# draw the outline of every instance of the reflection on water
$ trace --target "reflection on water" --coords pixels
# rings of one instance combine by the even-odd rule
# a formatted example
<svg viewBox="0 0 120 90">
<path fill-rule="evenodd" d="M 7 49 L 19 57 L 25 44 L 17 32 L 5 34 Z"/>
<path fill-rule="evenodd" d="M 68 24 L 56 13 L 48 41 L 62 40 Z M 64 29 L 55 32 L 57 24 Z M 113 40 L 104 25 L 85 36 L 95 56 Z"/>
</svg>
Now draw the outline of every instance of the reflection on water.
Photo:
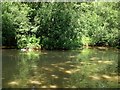
<svg viewBox="0 0 120 90">
<path fill-rule="evenodd" d="M 118 63 L 118 51 L 113 49 L 102 50 L 98 50 L 98 49 L 93 48 L 91 49 L 87 49 L 71 51 L 55 51 L 27 52 L 22 52 L 18 50 L 2 50 L 2 55 L 3 71 L 2 73 L 3 75 L 2 79 L 3 83 L 3 88 L 95 88 L 95 87 L 99 88 L 103 87 L 103 88 L 107 87 L 114 88 L 120 87 L 118 84 L 118 73 L 117 69 Z"/>
</svg>

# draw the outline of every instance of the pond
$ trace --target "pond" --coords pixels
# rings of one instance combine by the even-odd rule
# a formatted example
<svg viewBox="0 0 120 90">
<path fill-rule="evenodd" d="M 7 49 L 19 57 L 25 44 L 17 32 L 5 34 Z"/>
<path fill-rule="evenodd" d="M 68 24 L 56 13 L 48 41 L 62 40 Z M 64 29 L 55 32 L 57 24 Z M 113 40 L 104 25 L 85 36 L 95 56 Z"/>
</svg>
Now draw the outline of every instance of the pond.
<svg viewBox="0 0 120 90">
<path fill-rule="evenodd" d="M 88 48 L 80 50 L 62 51 L 45 51 L 27 52 L 23 52 L 19 50 L 9 49 L 10 50 L 3 49 L 2 52 L 2 84 L 3 88 L 116 88 L 120 87 L 118 83 L 118 50 L 110 48 L 111 49 L 91 48 Z"/>
</svg>

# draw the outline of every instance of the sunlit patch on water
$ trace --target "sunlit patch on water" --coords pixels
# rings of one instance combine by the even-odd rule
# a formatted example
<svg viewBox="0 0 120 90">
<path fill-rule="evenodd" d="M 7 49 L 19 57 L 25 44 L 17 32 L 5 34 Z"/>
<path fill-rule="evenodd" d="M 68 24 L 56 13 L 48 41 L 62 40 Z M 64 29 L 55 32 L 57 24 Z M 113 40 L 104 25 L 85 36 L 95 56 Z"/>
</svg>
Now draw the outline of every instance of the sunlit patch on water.
<svg viewBox="0 0 120 90">
<path fill-rule="evenodd" d="M 93 57 L 89 59 L 93 61 L 95 60 L 97 60 L 101 59 L 97 57 Z"/>
<path fill-rule="evenodd" d="M 100 76 L 104 79 L 108 80 L 109 81 L 118 81 L 119 80 L 119 76 L 113 76 L 105 75 Z"/>
<path fill-rule="evenodd" d="M 58 66 L 57 65 L 53 66 L 57 68 Z"/>
<path fill-rule="evenodd" d="M 64 80 L 68 80 L 68 78 L 63 78 Z"/>
<path fill-rule="evenodd" d="M 93 63 L 89 62 L 80 62 L 80 65 L 93 65 Z"/>
<path fill-rule="evenodd" d="M 94 80 L 100 80 L 101 78 L 97 76 L 88 76 Z"/>
<path fill-rule="evenodd" d="M 73 73 L 79 72 L 80 71 L 79 67 L 78 69 L 73 70 Z"/>
<path fill-rule="evenodd" d="M 57 86 L 55 85 L 51 85 L 48 87 L 53 88 L 57 88 Z"/>
<path fill-rule="evenodd" d="M 102 75 L 102 77 L 109 80 L 110 78 L 111 80 L 111 77 L 107 75 Z"/>
<path fill-rule="evenodd" d="M 51 75 L 52 77 L 56 79 L 59 78 L 57 75 Z"/>
<path fill-rule="evenodd" d="M 77 56 L 69 56 L 69 58 L 75 58 Z"/>
<path fill-rule="evenodd" d="M 58 68 L 61 70 L 65 70 L 65 68 L 61 67 Z"/>
<path fill-rule="evenodd" d="M 68 70 L 64 71 L 65 73 L 70 74 L 76 73 L 80 71 L 80 69 L 70 69 L 72 70 Z"/>
<path fill-rule="evenodd" d="M 67 63 L 71 63 L 71 61 L 66 61 L 68 62 L 64 62 Z"/>
<path fill-rule="evenodd" d="M 100 50 L 108 50 L 108 48 L 106 47 L 96 47 Z"/>
<path fill-rule="evenodd" d="M 56 64 L 51 64 L 52 66 L 56 66 Z"/>
<path fill-rule="evenodd" d="M 80 62 L 80 64 L 86 64 L 86 62 Z"/>
<path fill-rule="evenodd" d="M 49 88 L 46 86 L 41 86 L 41 88 Z"/>
<path fill-rule="evenodd" d="M 43 70 L 51 72 L 54 71 L 52 69 L 44 67 L 42 67 Z"/>
<path fill-rule="evenodd" d="M 41 53 L 47 55 L 47 53 L 45 52 Z"/>
<path fill-rule="evenodd" d="M 113 61 L 102 61 L 100 60 L 96 62 L 99 62 L 97 63 L 109 64 L 113 64 Z"/>
<path fill-rule="evenodd" d="M 91 78 L 93 80 L 104 80 L 117 82 L 118 80 L 118 76 L 114 76 L 104 75 L 93 75 L 88 77 Z"/>
<path fill-rule="evenodd" d="M 65 73 L 70 74 L 72 74 L 72 71 L 67 70 L 66 72 L 65 70 Z"/>
<path fill-rule="evenodd" d="M 17 81 L 11 81 L 13 82 L 9 82 L 8 85 L 13 86 L 18 86 L 19 84 L 19 82 Z"/>
<path fill-rule="evenodd" d="M 37 67 L 36 65 L 34 65 L 30 67 L 34 68 L 38 68 Z"/>
<path fill-rule="evenodd" d="M 33 84 L 38 85 L 42 84 L 42 83 L 36 80 L 30 80 L 29 79 L 28 84 Z"/>
<path fill-rule="evenodd" d="M 70 65 L 68 66 L 75 67 L 75 65 L 74 65 Z"/>
</svg>

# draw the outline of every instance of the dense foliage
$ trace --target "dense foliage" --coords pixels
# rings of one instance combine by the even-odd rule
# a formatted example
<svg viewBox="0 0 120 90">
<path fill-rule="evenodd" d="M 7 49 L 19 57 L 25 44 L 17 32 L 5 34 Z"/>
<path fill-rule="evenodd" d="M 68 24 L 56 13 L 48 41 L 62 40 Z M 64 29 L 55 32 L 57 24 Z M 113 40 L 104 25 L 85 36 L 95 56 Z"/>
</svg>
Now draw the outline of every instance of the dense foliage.
<svg viewBox="0 0 120 90">
<path fill-rule="evenodd" d="M 71 49 L 85 45 L 85 46 L 92 45 L 113 46 L 118 47 L 120 43 L 119 44 L 120 40 L 119 23 L 119 11 L 119 7 L 120 3 L 110 2 L 109 3 L 103 2 L 79 3 L 61 3 L 63 2 L 55 3 L 50 2 L 48 3 L 39 2 L 35 3 L 21 2 L 8 2 L 3 2 L 2 5 L 2 44 L 5 46 L 15 46 L 18 48 L 23 48 L 30 47 L 28 48 L 41 47 L 47 49 Z"/>
</svg>

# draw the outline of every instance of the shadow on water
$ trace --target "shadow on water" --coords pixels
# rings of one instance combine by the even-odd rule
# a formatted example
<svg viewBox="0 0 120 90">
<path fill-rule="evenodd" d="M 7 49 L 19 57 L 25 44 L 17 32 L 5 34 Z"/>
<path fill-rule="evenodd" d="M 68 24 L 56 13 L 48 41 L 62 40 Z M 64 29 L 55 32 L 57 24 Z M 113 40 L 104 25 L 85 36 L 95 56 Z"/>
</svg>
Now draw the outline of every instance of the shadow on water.
<svg viewBox="0 0 120 90">
<path fill-rule="evenodd" d="M 69 51 L 45 51 L 37 52 L 39 51 L 33 52 L 22 52 L 18 50 L 3 50 L 2 52 L 3 72 L 2 71 L 3 76 L 2 78 L 3 84 L 3 88 L 52 88 L 96 88 L 94 87 L 100 88 L 111 87 L 109 88 L 115 87 L 115 88 L 119 87 L 118 82 L 118 73 L 117 69 L 118 63 L 118 54 L 117 50 L 111 49 L 104 50 L 100 50 L 93 48 L 92 49 L 88 49 Z"/>
</svg>

